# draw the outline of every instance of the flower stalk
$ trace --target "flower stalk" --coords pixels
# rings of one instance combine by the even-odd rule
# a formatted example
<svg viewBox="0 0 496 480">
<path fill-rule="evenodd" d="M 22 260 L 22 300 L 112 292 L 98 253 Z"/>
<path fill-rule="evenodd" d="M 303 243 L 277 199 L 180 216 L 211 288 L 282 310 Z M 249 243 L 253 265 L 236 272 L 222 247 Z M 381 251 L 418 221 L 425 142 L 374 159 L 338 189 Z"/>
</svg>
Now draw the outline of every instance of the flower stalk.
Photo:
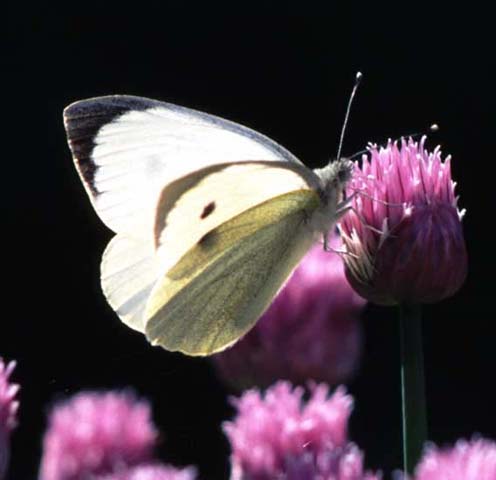
<svg viewBox="0 0 496 480">
<path fill-rule="evenodd" d="M 401 380 L 402 402 L 403 450 L 404 471 L 409 474 L 413 474 L 414 468 L 421 456 L 427 436 L 427 426 L 425 392 L 424 367 L 422 341 L 422 321 L 421 308 L 419 304 L 413 305 L 404 303 L 399 306 L 401 357 Z"/>
</svg>

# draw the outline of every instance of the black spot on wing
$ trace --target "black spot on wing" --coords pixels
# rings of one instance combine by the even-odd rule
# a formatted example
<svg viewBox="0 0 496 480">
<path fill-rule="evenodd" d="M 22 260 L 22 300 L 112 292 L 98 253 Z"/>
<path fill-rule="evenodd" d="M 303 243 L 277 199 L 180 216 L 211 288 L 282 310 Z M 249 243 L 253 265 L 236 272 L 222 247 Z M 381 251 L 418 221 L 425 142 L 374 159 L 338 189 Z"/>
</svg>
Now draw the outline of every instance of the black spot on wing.
<svg viewBox="0 0 496 480">
<path fill-rule="evenodd" d="M 208 232 L 201 237 L 198 242 L 198 245 L 203 248 L 207 248 L 211 247 L 216 243 L 216 239 L 217 235 L 214 229 L 213 231 Z"/>
<path fill-rule="evenodd" d="M 93 150 L 95 146 L 95 138 L 102 127 L 114 121 L 122 115 L 132 110 L 141 111 L 161 105 L 161 102 L 139 97 L 127 96 L 108 96 L 79 101 L 68 106 L 64 111 L 64 121 L 69 145 L 79 172 L 94 195 L 98 194 L 94 184 L 95 173 L 98 167 L 92 158 Z"/>
<path fill-rule="evenodd" d="M 216 205 L 214 201 L 211 202 L 205 206 L 200 216 L 200 219 L 203 219 L 210 215 L 215 209 L 216 207 Z"/>
</svg>

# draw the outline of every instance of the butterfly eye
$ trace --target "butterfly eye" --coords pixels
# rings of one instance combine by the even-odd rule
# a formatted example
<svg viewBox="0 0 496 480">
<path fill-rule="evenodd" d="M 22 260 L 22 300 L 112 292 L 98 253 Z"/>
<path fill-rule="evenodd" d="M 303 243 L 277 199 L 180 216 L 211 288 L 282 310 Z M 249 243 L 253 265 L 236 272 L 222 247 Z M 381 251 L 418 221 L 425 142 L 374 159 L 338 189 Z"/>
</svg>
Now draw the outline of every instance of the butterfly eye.
<svg viewBox="0 0 496 480">
<path fill-rule="evenodd" d="M 200 219 L 204 219 L 208 216 L 215 210 L 216 206 L 215 202 L 213 201 L 211 202 L 205 206 L 200 216 Z"/>
<path fill-rule="evenodd" d="M 337 179 L 340 184 L 344 184 L 346 183 L 351 179 L 353 170 L 353 163 L 346 159 L 342 159 L 337 174 Z"/>
<path fill-rule="evenodd" d="M 343 183 L 347 181 L 348 177 L 349 176 L 348 171 L 344 170 L 340 170 L 338 173 L 338 179 L 339 183 Z"/>
</svg>

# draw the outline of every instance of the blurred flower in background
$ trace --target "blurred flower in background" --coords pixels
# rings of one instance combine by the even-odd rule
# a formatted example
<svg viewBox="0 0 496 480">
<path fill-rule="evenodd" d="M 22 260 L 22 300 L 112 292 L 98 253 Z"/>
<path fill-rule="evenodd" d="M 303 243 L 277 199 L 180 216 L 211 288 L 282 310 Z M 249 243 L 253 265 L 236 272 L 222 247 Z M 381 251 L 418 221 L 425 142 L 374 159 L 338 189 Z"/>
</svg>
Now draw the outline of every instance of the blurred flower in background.
<svg viewBox="0 0 496 480">
<path fill-rule="evenodd" d="M 94 480 L 196 480 L 196 470 L 193 468 L 177 469 L 173 467 L 161 465 L 149 464 L 151 465 L 142 465 L 125 470 L 125 471 L 103 476 L 93 477 Z"/>
<path fill-rule="evenodd" d="M 401 139 L 401 144 L 389 141 L 385 148 L 370 144 L 368 156 L 364 155 L 361 169 L 356 167 L 354 176 L 348 188 L 348 195 L 356 194 L 352 202 L 354 210 L 345 215 L 340 224 L 343 240 L 350 255 L 344 256 L 347 277 L 357 292 L 365 298 L 379 304 L 414 303 L 432 303 L 453 295 L 463 284 L 467 271 L 467 256 L 461 222 L 464 212 L 458 210 L 454 183 L 451 178 L 450 155 L 443 162 L 439 146 L 430 154 L 424 147 L 426 136 L 419 142 Z"/>
<path fill-rule="evenodd" d="M 0 480 L 4 479 L 8 465 L 10 453 L 10 437 L 12 430 L 17 426 L 17 411 L 20 403 L 16 400 L 16 395 L 19 389 L 19 385 L 10 382 L 10 377 L 15 367 L 15 362 L 4 363 L 3 359 L 0 356 Z"/>
<path fill-rule="evenodd" d="M 477 439 L 470 442 L 460 440 L 452 449 L 440 449 L 433 447 L 428 449 L 415 471 L 415 480 L 496 480 L 496 443 L 488 440 L 481 439 Z"/>
<path fill-rule="evenodd" d="M 136 399 L 130 392 L 109 392 L 105 393 L 83 392 L 66 401 L 55 406 L 49 418 L 48 428 L 43 441 L 43 453 L 40 471 L 40 480 L 81 480 L 89 478 L 105 478 L 119 480 L 142 480 L 155 479 L 160 480 L 192 478 L 191 471 L 178 477 L 170 476 L 180 472 L 164 466 L 153 464 L 153 452 L 158 434 L 152 421 L 150 406 L 146 401 Z"/>
<path fill-rule="evenodd" d="M 363 455 L 357 447 L 348 441 L 347 426 L 353 402 L 341 387 L 330 397 L 328 388 L 326 384 L 313 385 L 308 402 L 303 402 L 304 389 L 300 387 L 293 388 L 289 382 L 280 381 L 268 389 L 264 396 L 257 390 L 246 391 L 240 398 L 233 400 L 238 415 L 232 422 L 225 422 L 223 427 L 231 443 L 232 480 L 377 480 L 381 476 L 363 471 Z"/>
<path fill-rule="evenodd" d="M 366 302 L 353 291 L 345 277 L 343 262 L 339 255 L 333 252 L 325 252 L 322 245 L 315 245 L 304 258 L 266 312 L 251 331 L 231 348 L 213 357 L 214 362 L 222 377 L 239 389 L 255 386 L 265 387 L 280 379 L 287 379 L 295 383 L 303 384 L 309 379 L 326 382 L 332 385 L 344 382 L 352 376 L 359 362 L 362 340 L 359 316 Z M 329 243 L 335 250 L 342 246 L 339 238 L 336 234 Z"/>
</svg>

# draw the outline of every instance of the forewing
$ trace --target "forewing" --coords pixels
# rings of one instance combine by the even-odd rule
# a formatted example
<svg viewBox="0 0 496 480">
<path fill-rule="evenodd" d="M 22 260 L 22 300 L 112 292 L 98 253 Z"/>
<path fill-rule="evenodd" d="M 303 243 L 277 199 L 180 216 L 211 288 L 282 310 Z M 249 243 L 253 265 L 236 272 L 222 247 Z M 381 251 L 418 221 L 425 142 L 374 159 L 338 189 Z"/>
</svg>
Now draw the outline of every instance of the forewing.
<svg viewBox="0 0 496 480">
<path fill-rule="evenodd" d="M 179 351 L 191 355 L 208 355 L 222 350 L 236 341 L 250 329 L 265 310 L 283 283 L 313 242 L 313 232 L 308 228 L 307 220 L 320 205 L 320 199 L 314 190 L 296 190 L 271 199 L 244 212 L 209 232 L 177 262 L 155 286 L 148 301 L 145 312 L 146 335 L 151 342 L 173 351 Z"/>
<path fill-rule="evenodd" d="M 67 107 L 64 112 L 64 120 L 70 147 L 78 170 L 97 212 L 106 225 L 114 231 L 141 235 L 153 223 L 155 206 L 159 193 L 165 185 L 195 170 L 212 164 L 260 159 L 281 161 L 299 164 L 298 160 L 288 151 L 270 139 L 246 127 L 208 114 L 166 103 L 138 97 L 126 96 L 109 96 L 80 101 Z"/>
<path fill-rule="evenodd" d="M 260 162 L 240 162 L 233 164 L 220 164 L 204 168 L 174 182 L 163 189 L 158 204 L 155 225 L 155 239 L 161 271 L 165 272 L 174 266 L 188 250 L 198 243 L 206 234 L 243 212 L 274 197 L 298 190 L 318 190 L 318 179 L 314 173 L 302 165 L 279 162 L 258 161 Z"/>
<path fill-rule="evenodd" d="M 133 233 L 119 232 L 107 246 L 101 264 L 101 281 L 103 291 L 109 303 L 125 324 L 136 330 L 144 332 L 143 312 L 149 296 L 157 280 L 180 260 L 182 256 L 210 231 L 244 211 L 277 195 L 299 189 L 311 189 L 316 178 L 312 172 L 300 165 L 290 165 L 286 162 L 242 162 L 233 164 L 211 166 L 195 172 L 173 182 L 163 190 L 158 207 L 155 228 L 156 236 L 142 237 Z"/>
</svg>

